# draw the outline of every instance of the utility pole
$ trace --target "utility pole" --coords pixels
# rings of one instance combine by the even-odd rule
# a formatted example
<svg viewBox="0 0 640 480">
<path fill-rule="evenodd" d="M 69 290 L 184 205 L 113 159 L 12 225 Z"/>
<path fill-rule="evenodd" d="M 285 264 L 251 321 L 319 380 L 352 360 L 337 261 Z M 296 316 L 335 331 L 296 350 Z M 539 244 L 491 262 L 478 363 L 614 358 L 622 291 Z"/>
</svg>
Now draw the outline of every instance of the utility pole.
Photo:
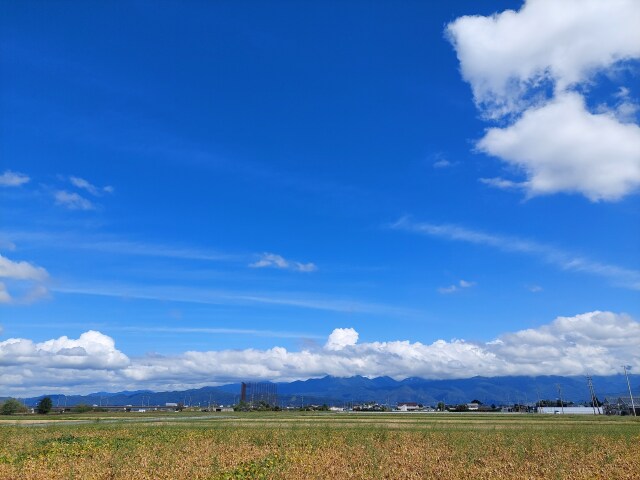
<svg viewBox="0 0 640 480">
<path fill-rule="evenodd" d="M 631 388 L 628 376 L 627 370 L 628 366 L 624 365 L 623 366 L 623 367 L 627 383 L 631 401 L 633 413 L 634 416 L 636 416 L 635 406 Z"/>
<path fill-rule="evenodd" d="M 595 394 L 594 387 L 592 382 L 592 378 L 591 376 L 587 376 L 587 381 L 590 393 L 591 398 L 591 402 L 593 409 L 594 415 L 597 415 L 596 406 L 597 408 L 596 402 L 597 404 L 597 398 Z"/>
<path fill-rule="evenodd" d="M 558 390 L 561 406 L 561 413 L 564 414 L 564 403 L 562 397 L 562 393 L 561 386 L 558 382 L 558 384 L 556 384 Z"/>
</svg>

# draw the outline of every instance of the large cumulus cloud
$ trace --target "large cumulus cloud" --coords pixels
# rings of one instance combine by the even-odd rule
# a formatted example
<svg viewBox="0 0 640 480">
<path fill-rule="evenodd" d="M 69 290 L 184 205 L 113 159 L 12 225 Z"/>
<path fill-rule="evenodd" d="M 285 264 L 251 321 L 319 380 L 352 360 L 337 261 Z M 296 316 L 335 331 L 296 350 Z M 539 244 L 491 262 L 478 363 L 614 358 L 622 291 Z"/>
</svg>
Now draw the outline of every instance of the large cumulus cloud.
<svg viewBox="0 0 640 480">
<path fill-rule="evenodd" d="M 358 333 L 352 328 L 334 329 L 325 345 L 293 352 L 278 346 L 264 350 L 251 349 L 241 350 L 191 351 L 169 356 L 153 355 L 130 359 L 116 348 L 114 340 L 100 332 L 88 331 L 75 340 L 64 337 L 39 343 L 24 339 L 10 339 L 0 342 L 0 385 L 6 393 L 24 395 L 55 391 L 82 392 L 107 389 L 111 390 L 135 388 L 172 389 L 186 388 L 244 380 L 289 381 L 327 375 L 342 376 L 360 375 L 373 377 L 386 375 L 398 379 L 414 376 L 428 378 L 466 378 L 474 376 L 615 374 L 623 363 L 640 369 L 640 323 L 625 314 L 597 311 L 570 317 L 560 317 L 538 328 L 506 333 L 489 342 L 451 341 L 439 340 L 426 344 L 406 340 L 358 343 Z"/>
<path fill-rule="evenodd" d="M 457 52 L 463 78 L 471 85 L 476 105 L 487 120 L 499 120 L 498 126 L 490 129 L 478 144 L 480 150 L 519 168 L 526 180 L 519 182 L 501 178 L 481 179 L 485 184 L 499 188 L 523 190 L 530 196 L 567 192 L 583 194 L 593 201 L 616 201 L 640 188 L 640 128 L 637 123 L 638 104 L 629 85 L 619 84 L 617 92 L 596 99 L 597 107 L 587 108 L 589 94 L 605 75 L 614 83 L 621 81 L 615 73 L 640 60 L 640 2 L 633 0 L 526 0 L 519 11 L 508 10 L 492 16 L 463 16 L 447 26 L 446 33 Z"/>
</svg>

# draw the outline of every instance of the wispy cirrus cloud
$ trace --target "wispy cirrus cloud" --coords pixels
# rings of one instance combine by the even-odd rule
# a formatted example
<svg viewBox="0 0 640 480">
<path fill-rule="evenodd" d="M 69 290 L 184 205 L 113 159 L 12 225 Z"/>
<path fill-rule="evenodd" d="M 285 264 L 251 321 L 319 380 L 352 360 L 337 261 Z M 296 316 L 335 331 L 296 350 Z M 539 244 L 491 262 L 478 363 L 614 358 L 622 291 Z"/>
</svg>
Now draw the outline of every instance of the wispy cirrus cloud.
<svg viewBox="0 0 640 480">
<path fill-rule="evenodd" d="M 441 158 L 433 163 L 432 167 L 436 169 L 440 169 L 447 168 L 453 166 L 452 162 L 444 158 Z"/>
<path fill-rule="evenodd" d="M 71 210 L 79 210 L 86 211 L 95 209 L 94 204 L 89 200 L 74 192 L 69 192 L 65 190 L 58 190 L 53 193 L 56 205 L 64 207 Z"/>
<path fill-rule="evenodd" d="M 15 230 L 0 233 L 0 244 L 13 245 L 16 241 L 32 246 L 75 250 L 79 249 L 89 251 L 109 253 L 119 255 L 209 261 L 232 262 L 239 262 L 246 263 L 257 256 L 246 253 L 228 252 L 219 251 L 213 248 L 181 244 L 170 244 L 142 241 L 124 236 L 118 236 L 106 234 L 84 235 L 77 235 L 71 232 L 62 233 L 60 232 L 42 231 Z"/>
<path fill-rule="evenodd" d="M 94 185 L 85 179 L 79 177 L 73 176 L 69 176 L 69 182 L 76 187 L 84 190 L 94 196 L 99 196 L 105 193 L 113 193 L 114 189 L 113 187 L 108 185 L 104 187 L 98 187 Z"/>
<path fill-rule="evenodd" d="M 130 299 L 153 300 L 165 302 L 179 302 L 210 305 L 253 305 L 289 307 L 332 312 L 404 317 L 423 317 L 424 313 L 414 309 L 387 304 L 366 302 L 355 299 L 338 298 L 305 292 L 289 292 L 285 294 L 276 292 L 236 291 L 230 291 L 171 285 L 162 285 L 144 286 L 136 285 L 90 284 L 85 283 L 59 283 L 51 288 L 55 292 L 66 294 L 103 296 Z"/>
<path fill-rule="evenodd" d="M 457 284 L 453 284 L 449 286 L 445 287 L 438 288 L 437 291 L 442 294 L 450 294 L 458 292 L 464 289 L 470 288 L 476 285 L 476 283 L 463 280 L 460 280 Z"/>
<path fill-rule="evenodd" d="M 247 256 L 243 255 L 228 253 L 224 253 L 216 251 L 190 247 L 142 242 L 114 239 L 97 239 L 94 241 L 78 241 L 74 244 L 74 248 L 78 248 L 115 254 L 156 257 L 191 260 L 214 261 L 238 261 L 245 260 Z"/>
<path fill-rule="evenodd" d="M 88 211 L 96 209 L 96 204 L 80 193 L 88 194 L 94 197 L 99 197 L 106 193 L 113 193 L 114 190 L 112 186 L 99 187 L 80 177 L 74 176 L 64 177 L 66 176 L 58 176 L 59 180 L 68 181 L 73 186 L 82 191 L 81 193 L 76 192 L 65 189 L 57 189 L 52 192 L 56 205 L 72 210 Z"/>
<path fill-rule="evenodd" d="M 319 335 L 297 332 L 269 330 L 253 329 L 221 328 L 197 327 L 165 327 L 143 326 L 136 326 L 116 327 L 110 326 L 109 330 L 118 330 L 132 332 L 155 333 L 190 334 L 194 333 L 216 335 L 245 335 L 258 337 L 279 338 L 298 338 L 319 339 L 324 337 Z"/>
<path fill-rule="evenodd" d="M 484 184 L 490 186 L 494 188 L 505 190 L 521 190 L 526 189 L 527 183 L 525 182 L 518 182 L 506 179 L 499 177 L 495 177 L 491 178 L 480 178 L 479 181 Z"/>
<path fill-rule="evenodd" d="M 586 273 L 606 278 L 617 286 L 634 290 L 640 290 L 640 271 L 600 262 L 559 249 L 549 245 L 526 239 L 483 232 L 451 224 L 437 224 L 425 222 L 414 222 L 405 217 L 392 224 L 390 228 L 412 232 L 428 236 L 488 246 L 507 252 L 521 253 L 536 257 L 563 270 Z"/>
<path fill-rule="evenodd" d="M 14 172 L 10 170 L 6 170 L 0 177 L 0 187 L 17 187 L 27 183 L 30 181 L 30 177 L 24 173 Z"/>
<path fill-rule="evenodd" d="M 431 163 L 432 168 L 440 170 L 441 169 L 447 169 L 455 166 L 459 163 L 451 160 L 444 152 L 436 152 L 431 154 L 428 159 Z"/>
<path fill-rule="evenodd" d="M 272 253 L 263 253 L 258 260 L 250 264 L 249 267 L 256 268 L 273 268 L 291 270 L 299 272 L 312 272 L 317 270 L 317 266 L 313 263 L 303 263 L 295 261 L 291 261 L 286 259 L 280 255 Z"/>
</svg>

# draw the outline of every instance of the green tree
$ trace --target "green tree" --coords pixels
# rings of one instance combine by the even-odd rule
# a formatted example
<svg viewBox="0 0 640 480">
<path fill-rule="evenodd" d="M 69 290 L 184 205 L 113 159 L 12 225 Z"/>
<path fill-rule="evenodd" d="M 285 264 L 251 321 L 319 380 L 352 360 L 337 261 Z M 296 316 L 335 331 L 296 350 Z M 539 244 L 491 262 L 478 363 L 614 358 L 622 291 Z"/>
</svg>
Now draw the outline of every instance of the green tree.
<svg viewBox="0 0 640 480">
<path fill-rule="evenodd" d="M 234 411 L 248 411 L 250 406 L 249 405 L 247 402 L 241 400 L 239 403 L 233 406 Z"/>
<path fill-rule="evenodd" d="M 52 408 L 52 401 L 50 397 L 46 396 L 39 401 L 37 405 L 36 410 L 38 414 L 46 414 L 50 412 Z"/>
<path fill-rule="evenodd" d="M 19 401 L 13 398 L 9 398 L 4 402 L 0 408 L 0 414 L 5 415 L 11 415 L 17 413 L 26 413 L 28 410 L 26 406 Z"/>
</svg>

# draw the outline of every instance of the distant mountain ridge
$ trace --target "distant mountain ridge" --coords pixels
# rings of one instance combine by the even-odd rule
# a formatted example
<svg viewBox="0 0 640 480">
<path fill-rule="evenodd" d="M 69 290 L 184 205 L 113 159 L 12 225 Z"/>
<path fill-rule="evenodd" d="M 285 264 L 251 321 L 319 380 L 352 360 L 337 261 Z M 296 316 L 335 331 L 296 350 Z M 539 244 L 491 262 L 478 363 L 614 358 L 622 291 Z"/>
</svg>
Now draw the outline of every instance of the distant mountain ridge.
<svg viewBox="0 0 640 480">
<path fill-rule="evenodd" d="M 322 404 L 337 405 L 367 401 L 389 404 L 413 401 L 428 405 L 434 405 L 441 401 L 450 404 L 466 403 L 476 399 L 486 404 L 534 403 L 539 399 L 557 399 L 559 395 L 557 386 L 560 385 L 563 401 L 588 402 L 589 394 L 586 377 L 538 376 L 476 377 L 465 379 L 443 380 L 432 380 L 413 377 L 398 381 L 388 377 L 369 378 L 358 376 L 344 378 L 327 376 L 321 378 L 285 383 L 276 383 L 280 405 Z M 216 387 L 206 387 L 181 391 L 154 392 L 149 390 L 125 391 L 112 393 L 98 392 L 87 395 L 50 395 L 55 406 L 71 406 L 79 404 L 98 405 L 163 405 L 168 402 L 203 407 L 212 404 L 230 405 L 238 402 L 240 393 L 240 382 Z M 597 397 L 602 401 L 607 396 L 628 396 L 627 382 L 622 375 L 592 377 Z M 633 391 L 640 399 L 640 375 L 630 375 Z M 42 396 L 24 399 L 28 405 L 35 405 Z"/>
</svg>

